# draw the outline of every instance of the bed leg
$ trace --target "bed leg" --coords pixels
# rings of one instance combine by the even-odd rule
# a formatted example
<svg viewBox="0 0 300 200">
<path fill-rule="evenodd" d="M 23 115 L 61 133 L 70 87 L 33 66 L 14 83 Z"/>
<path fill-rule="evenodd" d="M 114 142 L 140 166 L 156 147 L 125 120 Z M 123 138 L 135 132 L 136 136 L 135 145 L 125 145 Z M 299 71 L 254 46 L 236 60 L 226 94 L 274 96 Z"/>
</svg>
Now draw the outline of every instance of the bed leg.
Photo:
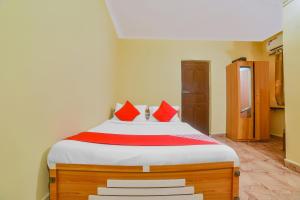
<svg viewBox="0 0 300 200">
<path fill-rule="evenodd" d="M 56 173 L 56 169 L 50 169 L 49 176 L 50 174 L 49 178 L 49 182 L 50 194 L 50 200 L 58 200 L 57 195 L 57 182 Z"/>
<path fill-rule="evenodd" d="M 236 168 L 233 168 L 232 185 L 232 194 L 233 200 L 240 200 L 239 195 L 239 183 L 240 171 L 238 167 L 234 167 Z"/>
</svg>

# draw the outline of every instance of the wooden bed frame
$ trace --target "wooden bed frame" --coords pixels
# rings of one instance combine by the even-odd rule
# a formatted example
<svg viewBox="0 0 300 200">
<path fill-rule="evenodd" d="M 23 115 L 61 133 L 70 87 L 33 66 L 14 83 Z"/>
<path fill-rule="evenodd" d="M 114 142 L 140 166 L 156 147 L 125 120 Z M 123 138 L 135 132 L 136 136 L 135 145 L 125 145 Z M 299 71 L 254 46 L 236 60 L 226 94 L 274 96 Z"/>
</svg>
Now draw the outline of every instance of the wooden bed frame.
<svg viewBox="0 0 300 200">
<path fill-rule="evenodd" d="M 186 179 L 186 186 L 194 186 L 196 194 L 203 193 L 204 197 L 204 200 L 239 200 L 239 178 L 240 172 L 238 167 L 234 167 L 233 162 L 219 162 L 217 163 L 210 163 L 179 165 L 157 166 L 151 166 L 145 169 L 141 166 L 110 166 L 90 165 L 58 164 L 50 169 L 50 200 L 88 200 L 88 196 L 93 194 L 97 195 L 97 187 L 107 187 L 107 179 L 124 180 L 151 180 L 174 179 Z"/>
</svg>

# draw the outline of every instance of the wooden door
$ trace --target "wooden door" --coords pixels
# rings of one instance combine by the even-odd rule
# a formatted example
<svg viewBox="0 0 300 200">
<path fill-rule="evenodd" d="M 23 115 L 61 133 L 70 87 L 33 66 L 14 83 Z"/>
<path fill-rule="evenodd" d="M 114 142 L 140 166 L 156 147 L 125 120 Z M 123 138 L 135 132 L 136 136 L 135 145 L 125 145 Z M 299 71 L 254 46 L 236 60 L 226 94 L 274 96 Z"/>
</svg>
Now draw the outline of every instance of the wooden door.
<svg viewBox="0 0 300 200">
<path fill-rule="evenodd" d="M 255 139 L 260 140 L 268 140 L 270 136 L 269 129 L 269 124 L 270 106 L 269 75 L 269 66 L 268 62 L 262 61 L 256 61 L 254 64 L 255 87 L 255 95 L 254 93 L 255 99 Z"/>
<path fill-rule="evenodd" d="M 207 135 L 209 134 L 209 62 L 205 61 L 182 61 L 182 120 L 188 123 L 196 129 Z"/>
<path fill-rule="evenodd" d="M 238 76 L 239 78 L 239 68 L 237 64 L 238 63 L 232 63 L 226 67 L 226 134 L 228 138 L 235 140 L 237 140 L 237 138 L 239 130 L 239 113 L 240 115 L 239 106 L 239 100 L 238 95 L 239 97 L 239 91 L 238 87 L 239 81 Z"/>
</svg>

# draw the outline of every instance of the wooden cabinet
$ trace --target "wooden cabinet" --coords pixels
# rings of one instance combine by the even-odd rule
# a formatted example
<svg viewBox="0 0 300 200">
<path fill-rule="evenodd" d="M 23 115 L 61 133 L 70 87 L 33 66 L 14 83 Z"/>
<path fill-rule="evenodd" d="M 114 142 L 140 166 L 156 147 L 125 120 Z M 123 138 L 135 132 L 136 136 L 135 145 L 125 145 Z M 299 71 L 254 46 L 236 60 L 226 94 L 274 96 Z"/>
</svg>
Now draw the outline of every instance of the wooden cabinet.
<svg viewBox="0 0 300 200">
<path fill-rule="evenodd" d="M 238 61 L 227 66 L 226 70 L 227 80 L 227 119 L 226 126 L 227 137 L 237 141 L 268 140 L 269 138 L 269 98 L 269 67 L 268 62 L 262 61 Z"/>
</svg>

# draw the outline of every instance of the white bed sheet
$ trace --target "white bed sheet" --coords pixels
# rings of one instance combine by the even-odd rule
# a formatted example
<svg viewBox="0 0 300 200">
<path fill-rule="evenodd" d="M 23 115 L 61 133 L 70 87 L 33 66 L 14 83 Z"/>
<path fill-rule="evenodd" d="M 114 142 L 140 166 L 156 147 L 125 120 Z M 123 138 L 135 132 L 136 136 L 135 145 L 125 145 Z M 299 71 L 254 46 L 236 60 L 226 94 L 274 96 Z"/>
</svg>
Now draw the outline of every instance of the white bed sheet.
<svg viewBox="0 0 300 200">
<path fill-rule="evenodd" d="M 63 140 L 53 145 L 48 155 L 48 165 L 51 169 L 56 163 L 75 164 L 113 165 L 126 166 L 139 166 L 162 165 L 190 164 L 197 163 L 221 162 L 228 161 L 233 161 L 235 166 L 239 166 L 239 159 L 235 151 L 228 146 L 223 144 L 211 145 L 172 146 L 126 146 L 114 145 L 98 144 L 67 140 Z M 113 133 L 120 134 L 144 134 L 153 135 L 168 134 L 181 135 L 202 134 L 186 123 L 178 122 L 169 122 L 165 123 L 157 122 L 124 122 L 111 120 L 107 120 L 102 124 L 89 130 L 91 132 Z"/>
</svg>

